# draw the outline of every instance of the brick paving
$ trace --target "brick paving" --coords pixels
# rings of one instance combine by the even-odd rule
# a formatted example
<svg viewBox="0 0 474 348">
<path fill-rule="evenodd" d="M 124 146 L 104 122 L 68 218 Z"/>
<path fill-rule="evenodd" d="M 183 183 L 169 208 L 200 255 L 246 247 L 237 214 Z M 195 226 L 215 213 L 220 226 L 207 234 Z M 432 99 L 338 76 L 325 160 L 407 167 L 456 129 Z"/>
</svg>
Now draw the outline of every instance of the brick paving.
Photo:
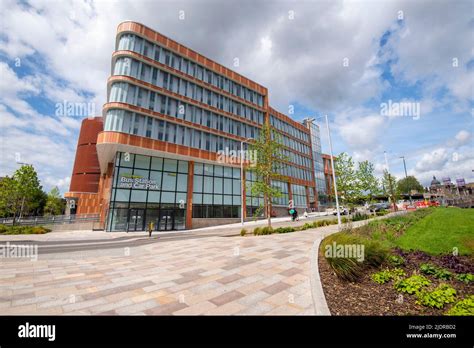
<svg viewBox="0 0 474 348">
<path fill-rule="evenodd" d="M 82 314 L 105 315 L 109 314 L 162 315 L 283 314 L 314 314 L 310 283 L 310 253 L 313 242 L 319 234 L 320 229 L 281 235 L 234 237 L 224 237 L 212 236 L 204 238 L 152 243 L 131 248 L 126 252 L 119 249 L 104 250 L 94 253 L 70 252 L 66 253 L 42 254 L 40 247 L 37 261 L 22 259 L 1 259 L 0 290 L 0 314 L 6 315 L 23 314 Z"/>
<path fill-rule="evenodd" d="M 42 254 L 40 248 L 37 260 L 10 258 L 0 258 L 0 315 L 26 314 L 112 315 L 257 315 L 261 314 L 280 315 L 312 315 L 321 313 L 313 303 L 313 298 L 317 300 L 316 306 L 326 305 L 322 288 L 315 293 L 311 283 L 319 282 L 319 276 L 312 275 L 311 260 L 314 241 L 338 230 L 336 225 L 292 233 L 241 237 L 206 236 L 201 238 L 166 241 L 159 239 L 154 243 L 121 248 L 101 249 L 86 253 L 81 251 Z M 87 238 L 86 232 L 80 238 Z"/>
</svg>

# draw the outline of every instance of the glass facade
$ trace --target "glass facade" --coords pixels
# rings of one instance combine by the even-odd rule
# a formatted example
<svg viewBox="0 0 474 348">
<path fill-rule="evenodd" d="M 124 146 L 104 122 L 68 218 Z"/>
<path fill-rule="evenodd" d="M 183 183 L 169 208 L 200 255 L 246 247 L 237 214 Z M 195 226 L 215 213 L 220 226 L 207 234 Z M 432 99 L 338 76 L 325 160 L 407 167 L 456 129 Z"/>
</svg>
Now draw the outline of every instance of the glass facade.
<svg viewBox="0 0 474 348">
<path fill-rule="evenodd" d="M 306 191 L 305 186 L 293 184 L 291 184 L 292 196 L 293 202 L 295 207 L 298 207 L 305 208 L 308 206 L 307 203 Z"/>
<path fill-rule="evenodd" d="M 199 163 L 195 163 L 194 167 L 193 186 L 193 218 L 237 218 L 241 216 L 241 181 L 239 168 L 225 167 L 217 165 Z"/>
<path fill-rule="evenodd" d="M 264 200 L 263 195 L 254 195 L 251 189 L 253 182 L 259 181 L 255 173 L 247 170 L 246 174 L 246 213 L 248 217 L 253 217 L 256 213 L 259 208 L 264 206 Z M 262 208 L 260 216 L 263 212 Z"/>
<path fill-rule="evenodd" d="M 153 43 L 133 34 L 122 34 L 119 40 L 117 49 L 134 51 L 169 67 L 182 72 L 195 78 L 202 82 L 207 83 L 213 86 L 261 107 L 263 106 L 263 96 L 260 94 L 226 77 L 208 69 L 201 65 L 177 54 L 165 48 Z"/>
<path fill-rule="evenodd" d="M 306 123 L 309 126 L 311 138 L 311 143 L 313 155 L 314 170 L 315 176 L 316 187 L 318 196 L 318 206 L 323 208 L 327 206 L 329 202 L 328 199 L 328 195 L 325 177 L 324 172 L 324 164 L 322 155 L 322 151 L 320 137 L 320 129 L 318 125 L 313 122 Z"/>
<path fill-rule="evenodd" d="M 213 152 L 227 149 L 236 151 L 240 149 L 240 142 L 234 140 L 229 138 L 171 122 L 125 110 L 116 109 L 108 110 L 104 130 L 120 132 L 131 134 L 195 148 Z M 248 146 L 244 144 L 245 149 Z"/>
<path fill-rule="evenodd" d="M 146 230 L 149 223 L 154 222 L 154 229 L 159 231 L 185 229 L 185 223 L 188 189 L 188 162 L 186 161 L 118 152 L 115 161 L 107 228 L 108 231 L 141 231 Z M 241 214 L 241 187 L 240 168 L 236 168 L 195 162 L 193 180 L 193 197 L 192 218 L 239 218 Z"/>
<path fill-rule="evenodd" d="M 107 231 L 144 231 L 149 222 L 154 222 L 155 230 L 177 230 L 185 228 L 185 220 L 187 196 L 188 162 L 179 160 L 145 156 L 118 152 L 116 156 L 109 209 Z"/>
<path fill-rule="evenodd" d="M 119 57 L 115 62 L 114 71 L 114 75 L 119 75 L 130 76 L 177 94 L 187 97 L 205 105 L 214 107 L 224 112 L 228 112 L 236 115 L 242 118 L 261 124 L 263 123 L 263 112 L 255 108 L 237 101 L 227 96 L 210 89 L 203 87 L 180 76 L 177 76 L 132 58 L 124 57 Z"/>
</svg>

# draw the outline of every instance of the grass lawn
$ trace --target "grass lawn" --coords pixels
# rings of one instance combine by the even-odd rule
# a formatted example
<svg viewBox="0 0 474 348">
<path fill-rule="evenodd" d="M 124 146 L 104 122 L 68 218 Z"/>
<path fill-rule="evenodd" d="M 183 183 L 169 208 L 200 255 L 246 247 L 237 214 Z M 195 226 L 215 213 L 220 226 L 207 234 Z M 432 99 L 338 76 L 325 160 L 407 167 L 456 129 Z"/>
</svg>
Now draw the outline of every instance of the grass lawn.
<svg viewBox="0 0 474 348">
<path fill-rule="evenodd" d="M 457 247 L 461 255 L 474 255 L 474 209 L 448 208 L 436 208 L 432 213 L 417 222 L 406 230 L 403 235 L 396 239 L 395 244 L 406 250 L 420 250 L 433 255 L 452 253 L 454 247 Z"/>
</svg>

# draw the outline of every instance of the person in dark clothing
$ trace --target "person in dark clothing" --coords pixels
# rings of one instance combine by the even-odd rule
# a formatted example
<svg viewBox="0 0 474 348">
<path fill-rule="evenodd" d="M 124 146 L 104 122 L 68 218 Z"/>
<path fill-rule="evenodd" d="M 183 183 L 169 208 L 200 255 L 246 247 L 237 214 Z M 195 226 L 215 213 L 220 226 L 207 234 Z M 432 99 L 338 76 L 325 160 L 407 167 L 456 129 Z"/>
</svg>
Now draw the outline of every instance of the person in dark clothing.
<svg viewBox="0 0 474 348">
<path fill-rule="evenodd" d="M 294 212 L 293 221 L 298 221 L 299 219 L 298 213 L 296 209 L 294 209 Z"/>
</svg>

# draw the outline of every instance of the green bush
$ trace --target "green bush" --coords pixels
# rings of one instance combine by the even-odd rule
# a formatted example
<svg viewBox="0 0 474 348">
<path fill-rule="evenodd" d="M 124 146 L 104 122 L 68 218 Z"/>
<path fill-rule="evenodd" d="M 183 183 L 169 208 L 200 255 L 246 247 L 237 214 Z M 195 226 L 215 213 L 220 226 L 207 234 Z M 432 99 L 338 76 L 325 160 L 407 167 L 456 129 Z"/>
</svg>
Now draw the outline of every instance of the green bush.
<svg viewBox="0 0 474 348">
<path fill-rule="evenodd" d="M 387 270 L 382 271 L 372 274 L 371 279 L 375 282 L 379 284 L 384 284 L 394 279 L 398 279 L 405 276 L 405 272 L 401 269 L 400 268 L 396 268 L 392 270 L 385 269 Z"/>
<path fill-rule="evenodd" d="M 254 229 L 253 232 L 255 236 L 258 235 L 262 234 L 261 233 L 261 229 L 262 228 L 258 227 Z"/>
<path fill-rule="evenodd" d="M 411 277 L 397 281 L 394 286 L 397 291 L 412 294 L 419 292 L 424 286 L 429 286 L 431 283 L 427 278 L 421 275 L 412 275 Z"/>
<path fill-rule="evenodd" d="M 383 264 L 386 260 L 389 254 L 388 249 L 380 243 L 380 242 L 368 239 L 363 239 L 361 244 L 364 244 L 365 258 L 364 262 L 372 267 L 378 267 Z"/>
<path fill-rule="evenodd" d="M 434 265 L 430 264 L 421 264 L 420 267 L 420 271 L 425 274 L 429 275 L 433 275 L 436 273 L 437 269 Z"/>
<path fill-rule="evenodd" d="M 467 284 L 471 283 L 469 282 L 474 282 L 474 274 L 468 273 L 460 273 L 462 274 L 457 274 L 455 278 L 456 278 L 456 280 L 463 282 Z"/>
<path fill-rule="evenodd" d="M 274 233 L 288 233 L 297 231 L 298 229 L 294 227 L 280 227 L 275 229 L 274 228 Z"/>
<path fill-rule="evenodd" d="M 241 229 L 240 234 L 241 236 L 245 236 L 247 232 L 247 230 L 245 229 Z"/>
<path fill-rule="evenodd" d="M 388 257 L 388 261 L 391 265 L 396 266 L 401 266 L 405 264 L 405 260 L 403 257 L 396 255 L 391 255 Z"/>
<path fill-rule="evenodd" d="M 474 295 L 471 295 L 466 298 L 459 301 L 452 306 L 451 309 L 446 312 L 446 315 L 455 316 L 474 316 Z"/>
<path fill-rule="evenodd" d="M 444 280 L 448 280 L 452 278 L 453 274 L 445 269 L 439 268 L 433 265 L 428 263 L 429 264 L 422 264 L 420 267 L 420 271 L 425 274 L 429 275 L 433 275 L 436 278 Z"/>
<path fill-rule="evenodd" d="M 262 228 L 260 232 L 263 235 L 268 235 L 273 233 L 274 232 L 272 227 L 266 226 Z"/>
<path fill-rule="evenodd" d="M 444 307 L 445 304 L 451 303 L 455 301 L 456 290 L 450 286 L 446 284 L 440 284 L 435 290 L 431 291 L 421 291 L 416 294 L 418 299 L 415 303 L 430 307 L 434 307 L 439 309 Z"/>
<path fill-rule="evenodd" d="M 377 211 L 376 214 L 376 216 L 383 216 L 388 214 L 389 213 L 391 212 L 386 210 L 380 210 L 382 211 Z"/>
<path fill-rule="evenodd" d="M 314 227 L 312 223 L 306 223 L 299 229 L 301 230 L 305 230 L 310 229 Z"/>
<path fill-rule="evenodd" d="M 363 260 L 357 260 L 356 256 L 350 257 L 339 257 L 329 256 L 324 252 L 325 258 L 329 265 L 338 277 L 344 280 L 353 281 L 357 281 L 367 268 L 378 267 L 383 263 L 387 256 L 388 252 L 383 246 L 376 242 L 345 232 L 339 232 L 324 239 L 322 246 L 323 250 L 331 250 L 334 242 L 336 246 L 355 245 L 364 245 L 364 251 Z"/>
<path fill-rule="evenodd" d="M 359 221 L 366 220 L 370 218 L 368 214 L 357 212 L 356 213 L 352 215 L 352 221 Z"/>
<path fill-rule="evenodd" d="M 434 275 L 434 277 L 440 279 L 444 280 L 448 280 L 452 278 L 453 274 L 450 272 L 444 269 L 440 269 L 442 268 L 438 269 Z"/>
<path fill-rule="evenodd" d="M 0 234 L 10 235 L 25 234 L 44 234 L 52 231 L 51 230 L 42 226 L 10 226 L 0 225 Z"/>
</svg>

